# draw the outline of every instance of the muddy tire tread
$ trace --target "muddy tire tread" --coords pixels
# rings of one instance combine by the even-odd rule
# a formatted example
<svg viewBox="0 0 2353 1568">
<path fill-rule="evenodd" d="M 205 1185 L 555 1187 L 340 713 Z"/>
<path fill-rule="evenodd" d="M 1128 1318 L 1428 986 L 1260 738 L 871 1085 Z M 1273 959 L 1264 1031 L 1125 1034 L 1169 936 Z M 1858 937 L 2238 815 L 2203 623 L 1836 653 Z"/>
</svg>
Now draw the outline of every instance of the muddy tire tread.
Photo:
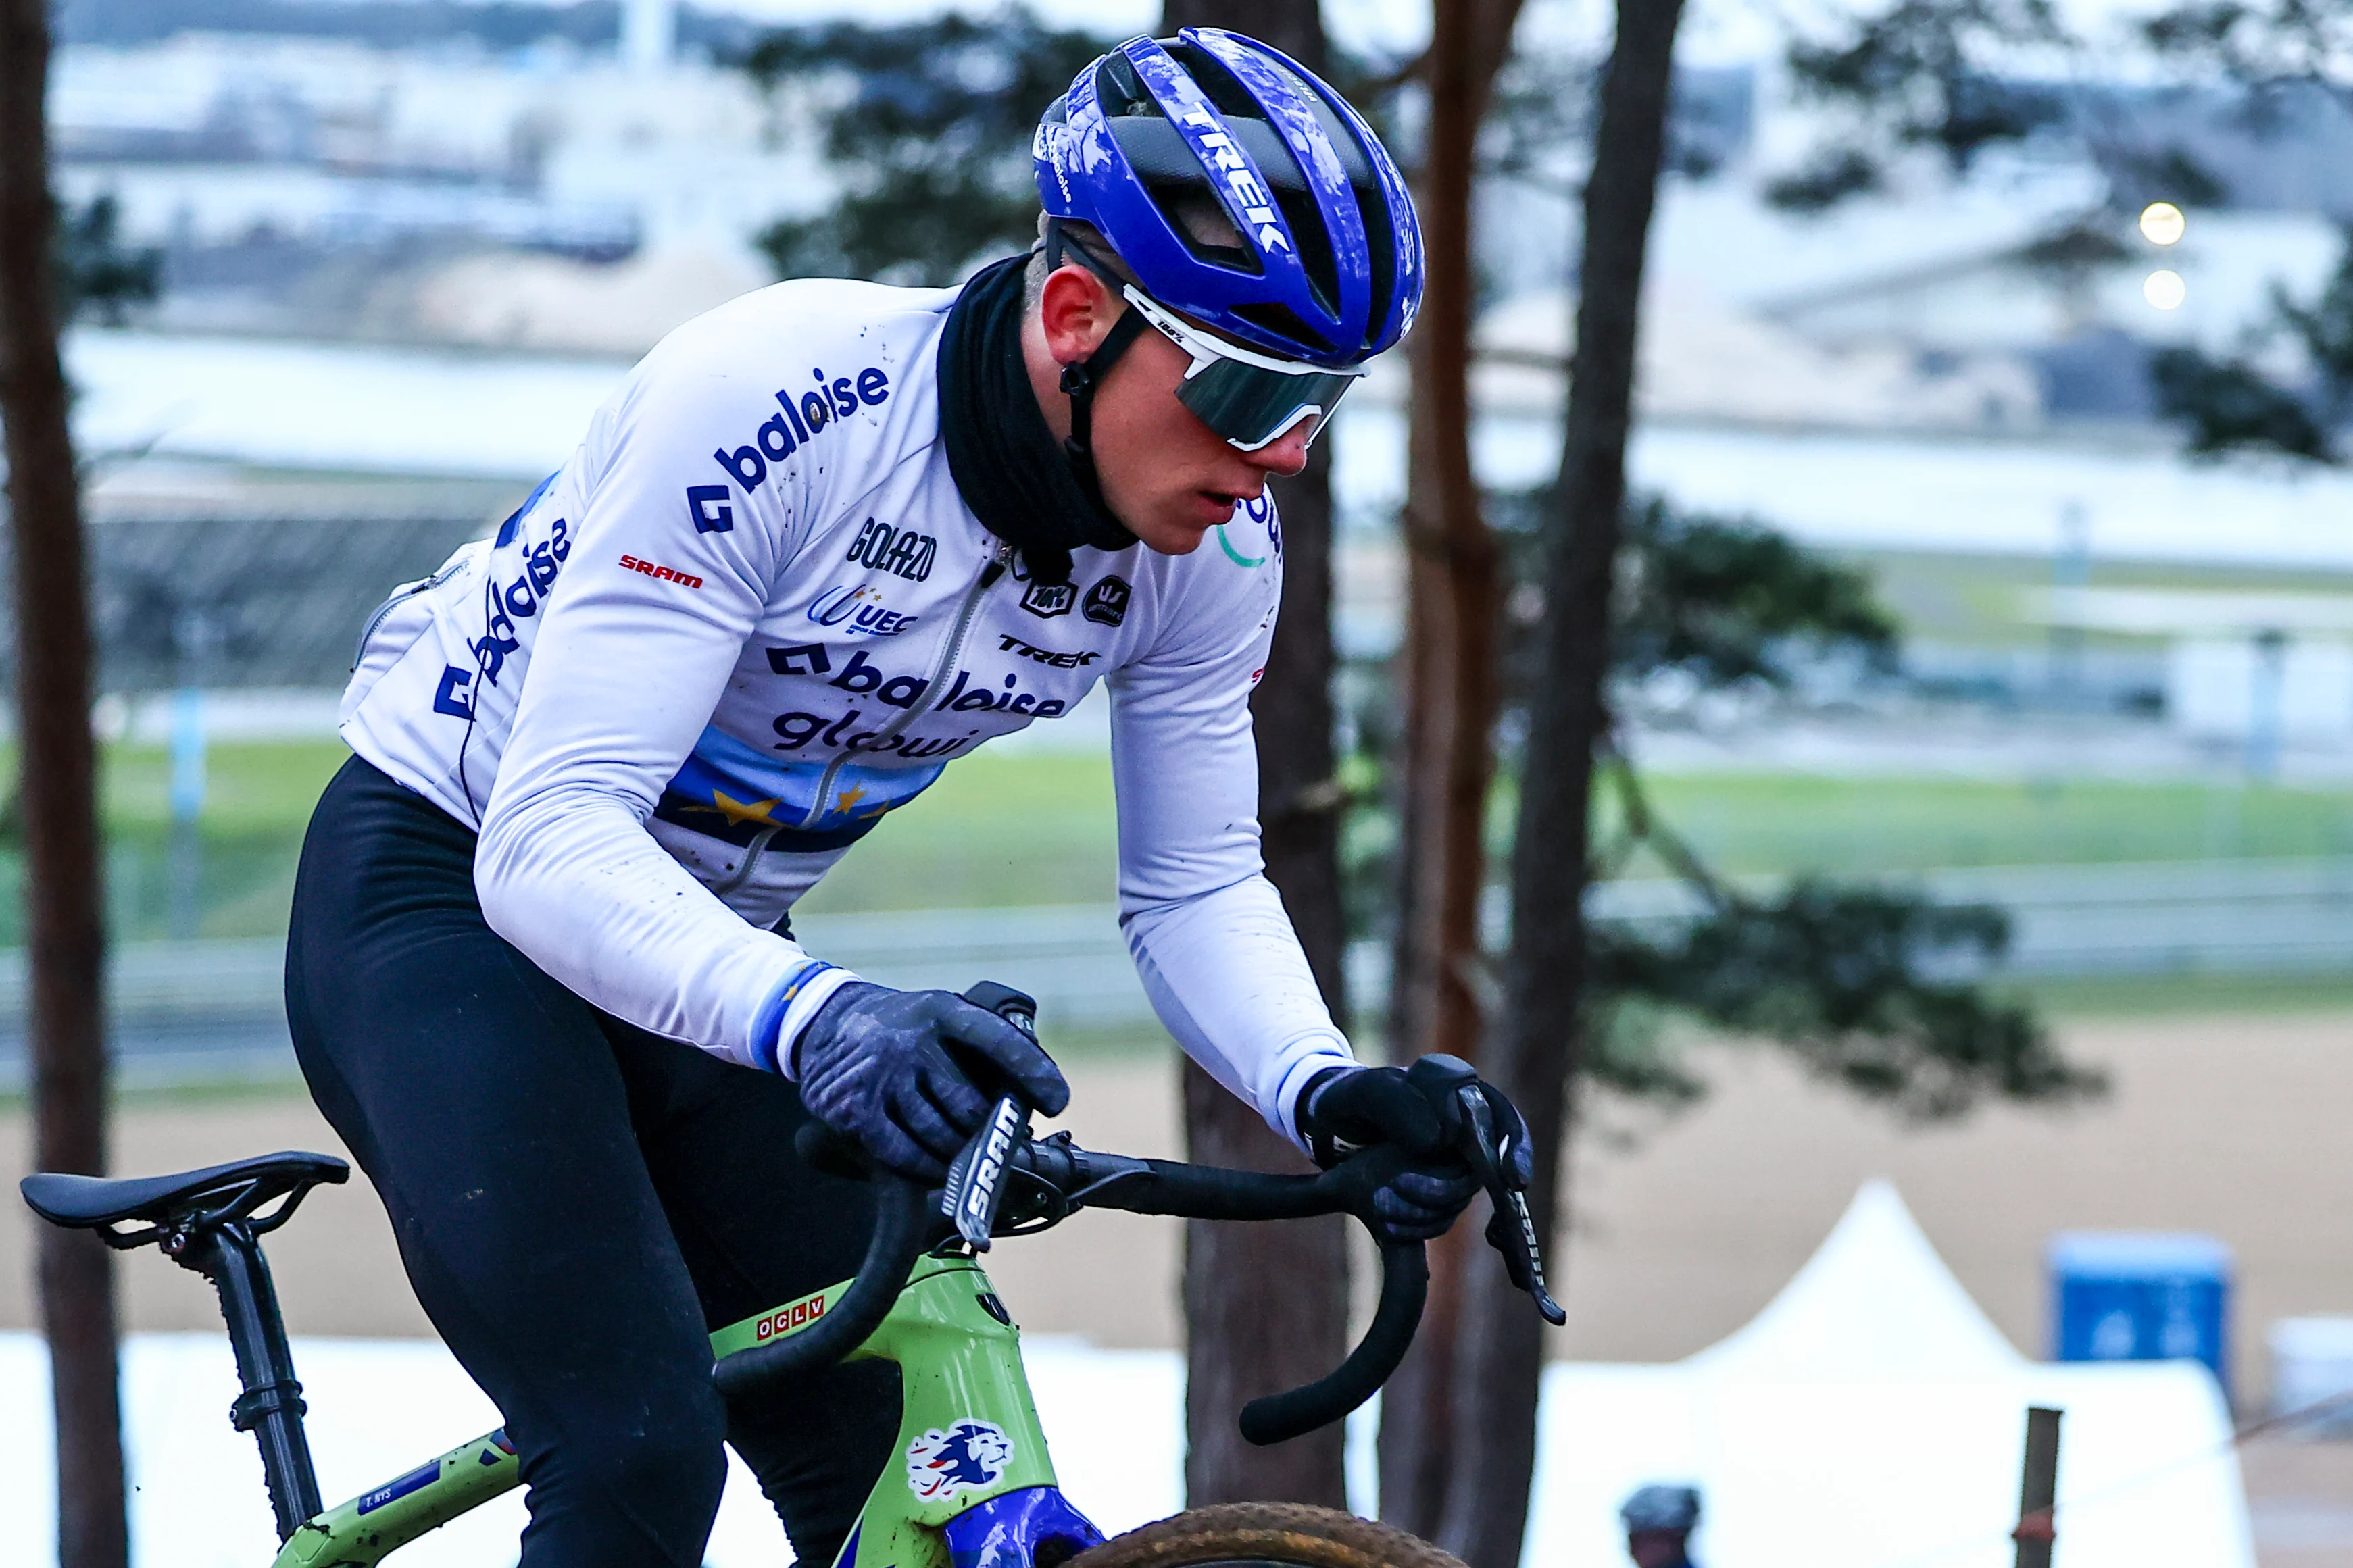
<svg viewBox="0 0 2353 1568">
<path fill-rule="evenodd" d="M 1464 1568 L 1459 1560 L 1429 1543 L 1395 1528 L 1328 1509 L 1298 1504 L 1237 1503 L 1194 1510 L 1121 1535 L 1071 1560 L 1066 1568 L 1176 1568 L 1224 1562 L 1261 1562 L 1297 1565 L 1301 1568 Z"/>
</svg>

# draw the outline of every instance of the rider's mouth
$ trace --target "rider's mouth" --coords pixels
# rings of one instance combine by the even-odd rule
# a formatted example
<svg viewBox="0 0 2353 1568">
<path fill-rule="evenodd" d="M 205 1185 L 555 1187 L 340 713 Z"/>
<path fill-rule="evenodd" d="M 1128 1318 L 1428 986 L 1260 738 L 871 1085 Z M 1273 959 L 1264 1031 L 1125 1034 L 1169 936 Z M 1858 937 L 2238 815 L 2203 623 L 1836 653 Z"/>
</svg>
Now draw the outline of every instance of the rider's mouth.
<svg viewBox="0 0 2353 1568">
<path fill-rule="evenodd" d="M 1240 498 L 1231 493 L 1203 489 L 1196 492 L 1206 507 L 1218 514 L 1210 520 L 1210 525 L 1226 521 L 1239 503 Z"/>
</svg>

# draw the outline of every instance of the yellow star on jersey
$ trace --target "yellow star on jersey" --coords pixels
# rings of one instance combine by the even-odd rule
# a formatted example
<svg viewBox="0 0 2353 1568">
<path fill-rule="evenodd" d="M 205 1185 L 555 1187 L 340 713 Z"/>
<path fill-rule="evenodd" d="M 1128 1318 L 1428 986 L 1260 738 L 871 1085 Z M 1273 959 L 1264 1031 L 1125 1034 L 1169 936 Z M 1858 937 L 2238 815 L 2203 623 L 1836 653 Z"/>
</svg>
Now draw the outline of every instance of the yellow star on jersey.
<svg viewBox="0 0 2353 1568">
<path fill-rule="evenodd" d="M 748 803 L 737 801 L 723 791 L 713 790 L 713 805 L 707 807 L 697 806 L 691 809 L 712 812 L 724 816 L 731 825 L 752 823 L 766 826 L 780 826 L 770 814 L 772 809 L 781 804 L 779 797 Z"/>
<path fill-rule="evenodd" d="M 850 808 L 871 793 L 861 785 L 839 793 L 836 810 L 851 816 L 854 820 L 877 818 L 892 809 L 894 803 L 887 799 L 879 800 L 873 807 L 862 812 L 852 813 Z"/>
</svg>

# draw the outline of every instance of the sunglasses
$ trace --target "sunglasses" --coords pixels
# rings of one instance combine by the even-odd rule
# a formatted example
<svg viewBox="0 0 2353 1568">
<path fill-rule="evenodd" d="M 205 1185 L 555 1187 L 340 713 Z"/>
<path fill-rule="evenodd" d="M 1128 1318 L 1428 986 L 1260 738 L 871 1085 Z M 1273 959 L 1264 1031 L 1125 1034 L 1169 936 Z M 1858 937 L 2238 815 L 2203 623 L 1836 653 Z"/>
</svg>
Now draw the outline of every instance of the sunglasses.
<svg viewBox="0 0 2353 1568">
<path fill-rule="evenodd" d="M 1122 283 L 1122 295 L 1147 323 L 1187 353 L 1191 362 L 1178 392 L 1179 400 L 1208 426 L 1240 451 L 1254 452 L 1272 443 L 1307 418 L 1318 421 L 1307 438 L 1311 444 L 1349 388 L 1366 373 L 1363 366 L 1334 371 L 1261 355 L 1192 327 L 1130 285 Z"/>
</svg>

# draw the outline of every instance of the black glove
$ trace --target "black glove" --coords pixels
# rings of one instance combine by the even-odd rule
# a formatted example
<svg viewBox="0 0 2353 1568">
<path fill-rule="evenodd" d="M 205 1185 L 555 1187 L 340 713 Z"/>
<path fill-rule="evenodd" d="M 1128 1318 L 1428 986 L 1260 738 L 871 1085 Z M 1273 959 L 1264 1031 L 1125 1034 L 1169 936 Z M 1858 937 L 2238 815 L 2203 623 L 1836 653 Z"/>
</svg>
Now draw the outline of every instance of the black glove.
<svg viewBox="0 0 2353 1568">
<path fill-rule="evenodd" d="M 1045 1115 L 1058 1114 L 1069 1103 L 1069 1087 L 1056 1066 L 1032 1038 L 1008 1021 L 947 991 L 900 992 L 861 981 L 842 985 L 801 1032 L 795 1050 L 801 1098 L 811 1113 L 836 1131 L 856 1140 L 879 1163 L 909 1179 L 937 1184 L 962 1147 L 982 1125 L 996 1094 L 1014 1091 Z"/>
<path fill-rule="evenodd" d="M 1300 1128 L 1319 1164 L 1327 1168 L 1363 1148 L 1384 1143 L 1398 1147 L 1420 1162 L 1376 1192 L 1375 1209 L 1392 1235 L 1399 1240 L 1429 1240 L 1447 1231 L 1480 1189 L 1480 1181 L 1462 1154 L 1466 1119 L 1451 1090 L 1460 1079 L 1446 1082 L 1417 1063 L 1416 1070 L 1391 1067 L 1330 1069 L 1310 1080 L 1300 1100 Z M 1525 1121 L 1503 1092 L 1482 1081 L 1477 1084 L 1490 1110 L 1505 1182 L 1524 1191 L 1534 1171 Z M 1423 1061 L 1457 1066 L 1455 1058 L 1431 1056 Z"/>
</svg>

